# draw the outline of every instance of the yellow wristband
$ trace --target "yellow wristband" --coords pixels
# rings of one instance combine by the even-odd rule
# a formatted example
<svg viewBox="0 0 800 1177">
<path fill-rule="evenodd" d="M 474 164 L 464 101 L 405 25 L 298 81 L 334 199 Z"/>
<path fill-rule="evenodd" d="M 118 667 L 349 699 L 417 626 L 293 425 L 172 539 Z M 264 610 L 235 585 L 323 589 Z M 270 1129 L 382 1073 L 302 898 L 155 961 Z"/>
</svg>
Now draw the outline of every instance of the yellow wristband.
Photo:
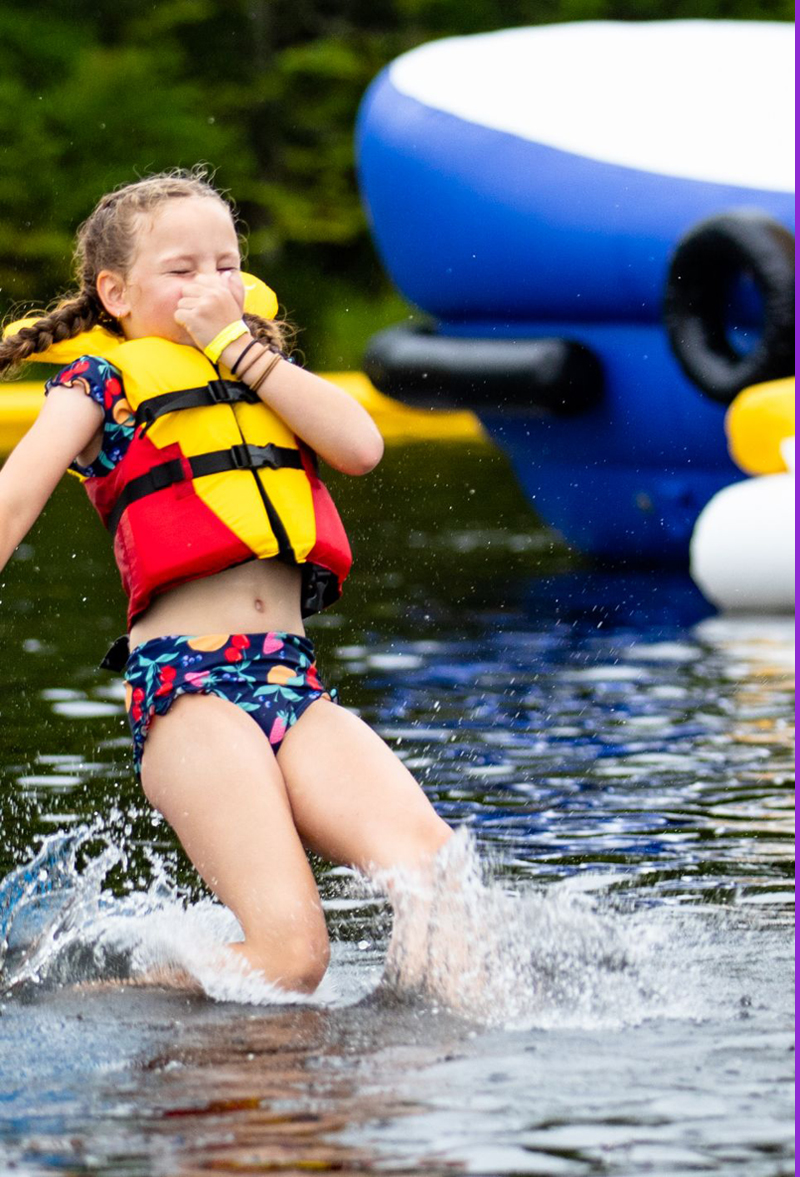
<svg viewBox="0 0 800 1177">
<path fill-rule="evenodd" d="M 212 363 L 216 364 L 221 354 L 229 344 L 233 342 L 250 330 L 244 321 L 240 319 L 228 325 L 202 350 Z"/>
</svg>

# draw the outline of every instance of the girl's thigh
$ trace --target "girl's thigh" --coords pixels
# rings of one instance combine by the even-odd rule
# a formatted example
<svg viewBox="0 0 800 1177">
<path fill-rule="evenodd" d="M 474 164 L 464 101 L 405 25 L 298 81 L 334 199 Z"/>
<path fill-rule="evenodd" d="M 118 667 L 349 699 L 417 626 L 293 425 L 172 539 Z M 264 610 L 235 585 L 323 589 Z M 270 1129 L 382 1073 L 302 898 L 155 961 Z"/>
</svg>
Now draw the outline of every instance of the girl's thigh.
<svg viewBox="0 0 800 1177">
<path fill-rule="evenodd" d="M 155 719 L 146 741 L 142 769 L 142 784 L 149 801 L 164 814 L 203 879 L 239 919 L 249 943 L 278 944 L 282 937 L 325 939 L 325 928 L 317 888 L 295 825 L 284 781 L 269 743 L 254 721 L 236 705 L 215 696 L 195 695 L 179 697 L 166 715 Z"/>
<path fill-rule="evenodd" d="M 434 810 L 417 782 L 387 745 L 368 725 L 343 707 L 321 700 L 312 704 L 287 734 L 277 756 L 296 823 L 305 844 L 327 860 L 350 864 L 362 870 L 421 867 L 432 858 L 453 832 Z"/>
</svg>

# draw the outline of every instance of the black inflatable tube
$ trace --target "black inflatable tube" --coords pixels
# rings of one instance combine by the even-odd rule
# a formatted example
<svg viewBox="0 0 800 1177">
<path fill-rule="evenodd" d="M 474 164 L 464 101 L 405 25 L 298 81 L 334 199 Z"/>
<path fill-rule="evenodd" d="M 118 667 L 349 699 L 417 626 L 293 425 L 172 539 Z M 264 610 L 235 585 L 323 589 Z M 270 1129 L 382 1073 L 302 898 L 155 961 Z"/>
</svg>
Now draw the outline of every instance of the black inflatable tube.
<svg viewBox="0 0 800 1177">
<path fill-rule="evenodd" d="M 446 337 L 424 328 L 401 325 L 381 331 L 371 339 L 364 357 L 364 371 L 377 389 L 408 404 L 426 407 L 540 411 L 564 417 L 581 413 L 597 405 L 603 394 L 603 370 L 599 359 L 585 345 L 558 338 L 528 340 Z"/>
<path fill-rule="evenodd" d="M 665 294 L 664 319 L 673 352 L 689 378 L 713 399 L 727 404 L 747 385 L 792 375 L 794 371 L 794 237 L 791 232 L 758 209 L 740 209 L 710 218 L 698 224 L 679 242 L 670 267 Z M 742 355 L 732 347 L 725 328 L 735 279 L 744 272 L 752 276 L 763 300 L 764 316 L 762 335 L 750 353 Z"/>
</svg>

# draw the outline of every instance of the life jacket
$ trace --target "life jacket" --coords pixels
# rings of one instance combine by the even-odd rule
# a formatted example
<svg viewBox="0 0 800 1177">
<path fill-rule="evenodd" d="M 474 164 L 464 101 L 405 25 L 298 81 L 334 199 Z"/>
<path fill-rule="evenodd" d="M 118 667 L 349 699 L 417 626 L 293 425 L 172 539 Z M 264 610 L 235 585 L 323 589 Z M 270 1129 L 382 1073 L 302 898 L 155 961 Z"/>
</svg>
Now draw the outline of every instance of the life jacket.
<svg viewBox="0 0 800 1177">
<path fill-rule="evenodd" d="M 235 381 L 228 369 L 215 367 L 199 349 L 155 337 L 127 341 L 98 326 L 36 354 L 36 360 L 60 363 L 89 355 L 105 358 L 120 371 L 136 428 L 125 455 L 111 473 L 82 480 L 89 497 L 113 537 L 115 557 L 129 601 L 129 626 L 147 607 L 156 594 L 252 559 L 279 558 L 303 569 L 302 613 L 307 617 L 337 600 L 351 564 L 351 553 L 345 531 L 329 493 L 318 476 L 316 456 L 244 383 Z M 244 275 L 246 291 L 245 310 L 273 319 L 278 307 L 273 293 L 256 279 Z M 26 320 L 10 325 L 8 335 L 36 320 Z"/>
</svg>

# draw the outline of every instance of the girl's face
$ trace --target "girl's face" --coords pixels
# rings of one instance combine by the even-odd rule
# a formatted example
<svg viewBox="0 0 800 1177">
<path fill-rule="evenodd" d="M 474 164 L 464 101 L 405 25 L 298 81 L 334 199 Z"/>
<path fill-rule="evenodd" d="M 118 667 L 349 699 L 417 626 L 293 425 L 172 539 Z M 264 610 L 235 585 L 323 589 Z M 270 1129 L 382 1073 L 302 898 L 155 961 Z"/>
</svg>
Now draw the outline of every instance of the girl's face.
<svg viewBox="0 0 800 1177">
<path fill-rule="evenodd" d="M 132 264 L 120 288 L 120 301 L 112 311 L 118 319 L 127 339 L 157 336 L 185 344 L 193 344 L 187 330 L 175 322 L 175 311 L 184 287 L 200 275 L 211 276 L 228 287 L 241 310 L 244 303 L 244 289 L 241 277 L 238 239 L 231 216 L 225 206 L 211 198 L 188 197 L 169 200 L 141 225 Z"/>
</svg>

